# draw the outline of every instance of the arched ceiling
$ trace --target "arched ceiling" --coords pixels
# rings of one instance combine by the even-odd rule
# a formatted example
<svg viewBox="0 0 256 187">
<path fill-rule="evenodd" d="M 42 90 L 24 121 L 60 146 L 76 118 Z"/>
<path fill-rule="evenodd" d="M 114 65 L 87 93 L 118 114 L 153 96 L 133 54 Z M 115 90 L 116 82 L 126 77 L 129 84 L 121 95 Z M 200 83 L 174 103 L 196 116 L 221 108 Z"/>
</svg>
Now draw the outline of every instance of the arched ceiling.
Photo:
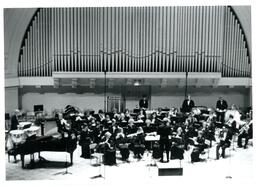
<svg viewBox="0 0 256 187">
<path fill-rule="evenodd" d="M 233 9 L 238 17 L 243 28 L 247 39 L 247 42 L 249 46 L 248 46 L 250 53 L 250 60 L 251 58 L 251 50 L 252 52 L 251 48 L 252 44 L 250 43 L 252 42 L 251 39 L 251 7 L 249 6 L 232 6 Z"/>
<path fill-rule="evenodd" d="M 19 53 L 21 44 L 24 34 L 31 19 L 37 9 L 35 8 L 7 8 L 5 9 L 4 10 L 4 43 L 5 65 L 5 74 L 6 78 L 11 77 L 17 77 L 17 66 Z"/>
</svg>

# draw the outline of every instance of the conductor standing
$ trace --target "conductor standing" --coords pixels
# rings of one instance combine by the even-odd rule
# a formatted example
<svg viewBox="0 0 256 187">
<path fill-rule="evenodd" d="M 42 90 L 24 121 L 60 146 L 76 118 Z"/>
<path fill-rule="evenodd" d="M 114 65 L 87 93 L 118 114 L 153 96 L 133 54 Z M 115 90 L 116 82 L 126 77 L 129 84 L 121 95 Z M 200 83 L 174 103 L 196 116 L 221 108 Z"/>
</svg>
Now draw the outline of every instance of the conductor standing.
<svg viewBox="0 0 256 187">
<path fill-rule="evenodd" d="M 160 125 L 158 129 L 157 134 L 160 135 L 160 139 L 159 141 L 161 154 L 161 158 L 160 162 L 164 162 L 163 159 L 164 155 L 164 151 L 166 151 L 167 162 L 169 162 L 170 143 L 169 139 L 169 135 L 171 135 L 171 129 L 169 123 L 170 122 L 164 122 L 164 123 Z"/>
</svg>

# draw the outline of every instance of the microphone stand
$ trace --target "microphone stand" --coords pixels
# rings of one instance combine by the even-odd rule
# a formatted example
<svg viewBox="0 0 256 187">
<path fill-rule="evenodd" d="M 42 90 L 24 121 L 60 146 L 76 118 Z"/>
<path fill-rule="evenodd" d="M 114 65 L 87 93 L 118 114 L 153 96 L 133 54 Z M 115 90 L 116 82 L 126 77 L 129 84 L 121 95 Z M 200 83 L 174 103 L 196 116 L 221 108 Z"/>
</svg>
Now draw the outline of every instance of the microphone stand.
<svg viewBox="0 0 256 187">
<path fill-rule="evenodd" d="M 231 168 L 231 148 L 229 148 L 229 161 L 228 174 L 226 177 L 226 179 L 232 179 L 232 176 L 230 174 L 231 170 L 230 166 Z"/>
<path fill-rule="evenodd" d="M 66 155 L 65 160 L 66 158 L 65 165 L 65 171 L 59 172 L 53 175 L 60 175 L 60 174 L 64 175 L 68 174 L 72 174 L 72 173 L 68 171 L 67 157 L 68 147 L 68 138 L 70 137 L 67 137 L 65 141 L 65 147 Z"/>
</svg>

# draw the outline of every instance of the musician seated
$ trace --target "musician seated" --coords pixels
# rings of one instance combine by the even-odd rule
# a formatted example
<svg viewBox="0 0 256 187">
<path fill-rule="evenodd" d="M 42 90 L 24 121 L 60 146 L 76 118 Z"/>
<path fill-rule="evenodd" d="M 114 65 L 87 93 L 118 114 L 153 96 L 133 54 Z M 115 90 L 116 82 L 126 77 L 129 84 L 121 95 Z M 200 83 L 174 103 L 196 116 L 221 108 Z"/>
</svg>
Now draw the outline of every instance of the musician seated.
<svg viewBox="0 0 256 187">
<path fill-rule="evenodd" d="M 142 127 L 138 127 L 137 132 L 132 136 L 135 138 L 132 146 L 131 147 L 132 150 L 134 154 L 134 157 L 140 159 L 142 158 L 145 150 L 145 144 L 144 146 L 145 140 L 145 135 L 143 130 Z"/>
<path fill-rule="evenodd" d="M 128 122 L 128 126 L 126 127 L 128 127 L 127 132 L 127 134 L 131 134 L 135 133 L 137 129 L 136 130 L 136 126 L 134 124 L 135 121 L 134 120 L 132 116 L 131 116 Z"/>
<path fill-rule="evenodd" d="M 121 113 L 118 120 L 119 120 L 120 123 L 127 123 L 126 117 L 124 113 Z"/>
<path fill-rule="evenodd" d="M 106 117 L 104 121 L 103 122 L 104 127 L 107 129 L 109 129 L 110 128 L 112 124 L 112 120 L 111 120 L 109 115 L 106 115 Z"/>
<path fill-rule="evenodd" d="M 157 120 L 157 116 L 156 112 L 153 112 L 151 116 L 151 120 L 150 118 L 152 124 L 156 124 Z"/>
<path fill-rule="evenodd" d="M 162 119 L 162 108 L 159 107 L 157 110 L 156 114 L 156 118 Z"/>
<path fill-rule="evenodd" d="M 233 136 L 236 132 L 237 134 L 238 129 L 237 128 L 237 123 L 234 119 L 234 117 L 231 113 L 229 116 L 228 122 L 227 120 L 226 125 L 228 125 L 231 133 L 232 135 Z"/>
<path fill-rule="evenodd" d="M 83 123 L 84 125 L 85 120 L 82 119 L 80 115 L 78 115 L 74 118 L 76 119 L 71 123 L 71 127 L 72 129 L 76 135 L 77 137 L 78 133 L 79 135 L 82 129 Z"/>
<path fill-rule="evenodd" d="M 114 148 L 114 144 L 113 137 L 111 133 L 107 131 L 101 138 L 101 140 L 96 149 L 97 149 L 97 152 L 104 153 L 108 150 L 113 150 Z"/>
<path fill-rule="evenodd" d="M 222 149 L 222 153 L 221 154 L 222 158 L 225 158 L 225 149 L 228 147 L 230 147 L 232 138 L 232 134 L 230 128 L 229 130 L 229 126 L 225 125 L 222 127 L 222 131 L 221 129 L 218 140 L 218 143 L 216 147 L 216 159 L 219 159 L 220 156 L 219 151 L 220 147 Z"/>
<path fill-rule="evenodd" d="M 88 123 L 94 118 L 91 113 L 90 110 L 86 110 L 84 114 L 84 118 L 86 123 Z"/>
<path fill-rule="evenodd" d="M 171 155 L 171 159 L 180 159 L 180 160 L 184 158 L 183 153 L 184 155 L 184 136 L 183 131 L 181 127 L 180 126 L 177 130 L 176 136 L 174 137 L 172 137 Z"/>
<path fill-rule="evenodd" d="M 249 121 L 248 121 L 240 128 L 238 138 L 237 145 L 239 148 L 244 147 L 244 149 L 248 148 L 247 147 L 247 146 L 249 139 L 252 139 L 253 135 L 253 127 L 252 123 L 253 125 L 252 119 Z M 244 146 L 242 144 L 242 138 L 245 138 Z"/>
<path fill-rule="evenodd" d="M 119 117 L 119 114 L 117 113 L 117 109 L 115 108 L 114 107 L 112 111 L 113 113 L 113 117 L 116 121 Z"/>
<path fill-rule="evenodd" d="M 100 109 L 98 112 L 99 113 L 95 115 L 96 121 L 101 122 L 103 122 L 105 119 L 105 115 L 103 111 L 103 110 Z"/>
<path fill-rule="evenodd" d="M 91 140 L 95 143 L 99 143 L 100 141 L 100 136 L 99 138 L 100 132 L 99 126 L 97 126 L 96 121 L 95 122 L 94 117 L 89 124 L 89 128 L 90 136 Z"/>
<path fill-rule="evenodd" d="M 123 128 L 120 128 L 120 126 L 117 130 L 117 132 L 115 138 L 116 147 L 120 150 L 120 155 L 121 153 L 122 159 L 123 161 L 127 161 L 127 160 L 129 157 L 130 152 L 129 151 L 129 144 L 125 138 L 125 136 L 123 132 Z"/>
<path fill-rule="evenodd" d="M 71 125 L 66 121 L 68 120 L 64 119 L 62 114 L 60 114 L 62 113 L 58 114 L 58 119 L 56 121 L 58 129 L 58 131 L 61 135 L 63 139 L 64 138 L 72 137 L 73 140 L 75 138 L 75 134 L 72 128 L 71 129 Z"/>
<path fill-rule="evenodd" d="M 198 131 L 198 135 L 194 141 L 193 139 L 194 145 L 194 147 L 191 154 L 191 162 L 194 163 L 192 162 L 197 162 L 201 160 L 199 157 L 200 154 L 204 153 L 204 149 L 207 147 L 205 143 L 205 140 L 203 136 L 203 131 Z"/>
<path fill-rule="evenodd" d="M 170 112 L 169 113 L 171 117 L 177 117 L 178 113 L 178 109 L 176 108 L 171 108 Z"/>
<path fill-rule="evenodd" d="M 215 127 L 216 126 L 216 122 L 217 118 L 215 111 L 212 109 L 210 109 L 209 114 L 206 120 L 206 122 L 210 124 L 210 125 Z"/>
<path fill-rule="evenodd" d="M 210 141 L 210 145 L 208 146 L 212 147 L 212 141 L 215 141 L 215 128 L 213 124 L 212 123 L 204 122 L 203 121 L 203 125 L 202 129 L 204 138 Z"/>
<path fill-rule="evenodd" d="M 171 122 L 170 115 L 169 113 L 165 113 L 164 115 L 163 122 L 167 122 L 170 123 Z"/>
<path fill-rule="evenodd" d="M 143 121 L 144 117 L 143 116 L 145 115 L 141 116 L 140 114 L 137 118 L 136 124 L 137 123 L 144 123 L 144 119 Z"/>
<path fill-rule="evenodd" d="M 139 115 L 137 117 L 139 121 L 140 119 L 143 123 L 146 118 L 145 112 L 141 109 Z"/>
<path fill-rule="evenodd" d="M 125 109 L 124 118 L 127 122 L 128 121 L 131 115 L 129 109 Z"/>
<path fill-rule="evenodd" d="M 81 147 L 81 153 L 82 153 L 80 157 L 85 158 L 89 158 L 91 157 L 90 153 L 91 153 L 90 147 L 89 146 L 92 142 L 90 137 L 89 128 L 87 125 L 83 125 L 81 133 L 80 132 L 79 144 Z"/>
</svg>

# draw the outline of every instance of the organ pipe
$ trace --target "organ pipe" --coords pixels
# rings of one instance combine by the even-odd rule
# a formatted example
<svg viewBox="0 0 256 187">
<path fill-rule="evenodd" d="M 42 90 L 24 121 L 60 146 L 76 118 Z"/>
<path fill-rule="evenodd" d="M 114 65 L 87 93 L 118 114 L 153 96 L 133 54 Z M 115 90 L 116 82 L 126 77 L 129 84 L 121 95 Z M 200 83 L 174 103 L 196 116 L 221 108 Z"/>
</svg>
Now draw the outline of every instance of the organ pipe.
<svg viewBox="0 0 256 187">
<path fill-rule="evenodd" d="M 251 68 L 246 42 L 243 31 L 238 19 L 232 11 L 230 7 L 210 6 L 207 7 L 203 6 L 187 6 L 183 7 L 97 7 L 63 8 L 41 8 L 35 15 L 24 36 L 24 41 L 21 46 L 18 70 L 19 76 L 51 76 L 53 71 L 76 72 L 102 72 L 105 70 L 111 72 L 221 72 L 222 76 L 231 77 L 243 77 L 250 76 Z"/>
</svg>

